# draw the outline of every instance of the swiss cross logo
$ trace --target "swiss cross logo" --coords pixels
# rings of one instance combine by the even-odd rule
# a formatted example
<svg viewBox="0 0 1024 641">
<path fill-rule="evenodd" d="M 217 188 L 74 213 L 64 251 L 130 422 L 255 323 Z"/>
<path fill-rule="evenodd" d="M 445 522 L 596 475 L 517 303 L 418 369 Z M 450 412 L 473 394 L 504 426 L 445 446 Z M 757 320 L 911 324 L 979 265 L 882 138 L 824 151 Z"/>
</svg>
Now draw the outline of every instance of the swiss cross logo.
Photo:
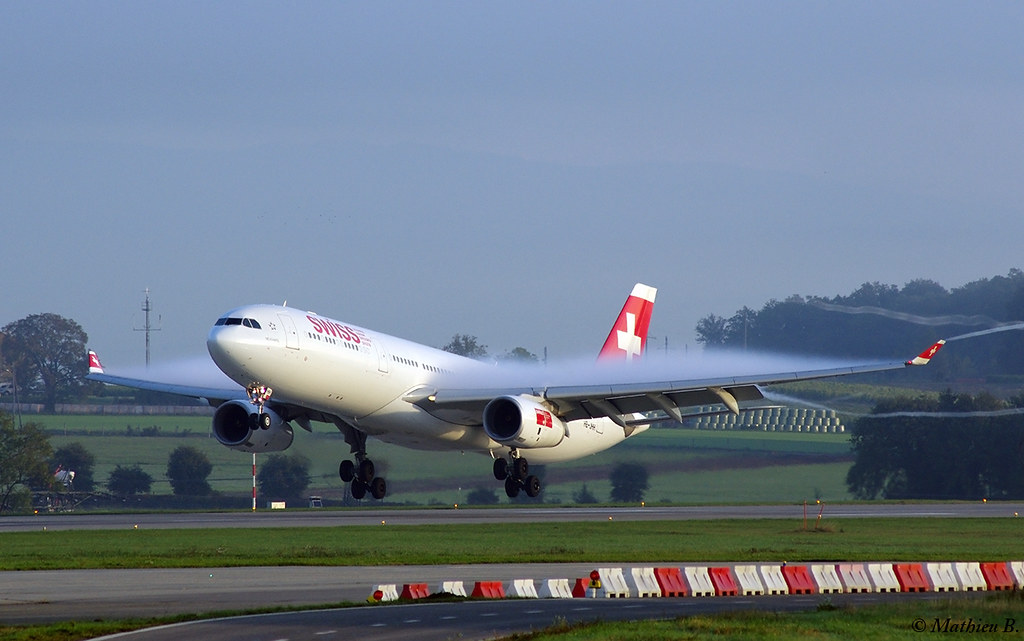
<svg viewBox="0 0 1024 641">
<path fill-rule="evenodd" d="M 617 330 L 617 342 L 619 349 L 625 352 L 629 359 L 639 358 L 643 350 L 643 343 L 641 338 L 636 330 L 636 323 L 637 319 L 635 313 L 626 313 L 626 331 Z"/>
<path fill-rule="evenodd" d="M 545 410 L 537 409 L 536 412 L 536 423 L 541 426 L 550 428 L 553 427 L 553 421 L 551 413 Z"/>
</svg>

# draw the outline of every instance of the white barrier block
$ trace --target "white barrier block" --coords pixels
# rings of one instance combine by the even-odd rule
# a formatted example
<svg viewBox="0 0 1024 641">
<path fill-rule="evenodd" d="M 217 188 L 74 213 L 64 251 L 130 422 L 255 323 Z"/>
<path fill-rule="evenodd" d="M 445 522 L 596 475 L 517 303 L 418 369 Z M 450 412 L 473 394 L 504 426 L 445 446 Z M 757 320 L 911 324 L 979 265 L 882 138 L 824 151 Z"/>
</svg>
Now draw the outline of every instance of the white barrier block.
<svg viewBox="0 0 1024 641">
<path fill-rule="evenodd" d="M 656 578 L 653 567 L 644 567 L 642 568 L 632 568 L 630 573 L 631 585 L 635 590 L 635 595 L 640 598 L 649 597 L 662 597 L 661 590 Z"/>
<path fill-rule="evenodd" d="M 1019 590 L 1024 588 L 1024 561 L 1012 561 L 1010 564 L 1010 569 L 1015 581 L 1015 588 Z"/>
<path fill-rule="evenodd" d="M 811 564 L 810 569 L 811 573 L 817 585 L 820 594 L 843 593 L 843 586 L 836 572 L 834 565 Z"/>
<path fill-rule="evenodd" d="M 539 598 L 532 579 L 514 579 L 505 589 L 506 596 L 510 598 Z"/>
<path fill-rule="evenodd" d="M 598 593 L 598 597 L 609 598 L 628 598 L 631 596 L 630 589 L 625 579 L 622 568 L 598 568 L 598 572 L 600 577 L 601 587 Z"/>
<path fill-rule="evenodd" d="M 541 581 L 541 586 L 539 593 L 539 598 L 565 598 L 569 599 L 573 598 L 572 589 L 567 578 L 561 579 L 547 579 Z"/>
<path fill-rule="evenodd" d="M 462 597 L 468 597 L 462 580 L 457 581 L 443 581 L 439 587 L 439 593 L 446 593 Z"/>
<path fill-rule="evenodd" d="M 867 573 L 876 592 L 901 592 L 901 587 L 891 564 L 885 564 L 875 563 L 873 564 L 867 564 Z"/>
<path fill-rule="evenodd" d="M 925 568 L 935 592 L 951 592 L 960 590 L 960 585 L 954 572 L 952 563 L 944 563 L 930 562 L 925 564 Z"/>
<path fill-rule="evenodd" d="M 781 566 L 777 565 L 764 565 L 759 567 L 759 573 L 764 583 L 766 594 L 771 595 L 789 594 L 789 589 L 781 570 Z"/>
<path fill-rule="evenodd" d="M 692 596 L 714 596 L 715 592 L 714 587 L 711 581 L 708 567 L 704 566 L 689 566 L 683 568 L 683 572 Z"/>
<path fill-rule="evenodd" d="M 740 593 L 747 596 L 764 594 L 764 586 L 758 575 L 756 566 L 752 565 L 737 565 L 733 567 L 733 571 L 736 577 Z"/>
<path fill-rule="evenodd" d="M 380 591 L 382 594 L 381 602 L 391 601 L 398 601 L 399 595 L 396 584 L 381 584 L 375 586 L 371 594 Z"/>
<path fill-rule="evenodd" d="M 987 584 L 981 571 L 979 562 L 958 562 L 954 564 L 954 570 L 958 579 L 960 587 L 963 591 L 983 591 L 987 590 Z"/>
<path fill-rule="evenodd" d="M 844 590 L 849 593 L 870 593 L 873 589 L 864 564 L 836 564 L 836 570 L 841 584 Z"/>
</svg>

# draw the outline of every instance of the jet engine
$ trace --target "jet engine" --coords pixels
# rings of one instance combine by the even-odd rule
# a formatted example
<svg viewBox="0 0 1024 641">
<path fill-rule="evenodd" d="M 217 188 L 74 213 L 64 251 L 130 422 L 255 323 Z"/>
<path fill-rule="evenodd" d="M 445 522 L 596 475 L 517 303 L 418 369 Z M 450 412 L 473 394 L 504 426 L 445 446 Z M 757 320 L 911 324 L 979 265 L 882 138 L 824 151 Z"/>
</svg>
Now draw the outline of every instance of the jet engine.
<svg viewBox="0 0 1024 641">
<path fill-rule="evenodd" d="M 264 407 L 264 413 L 269 419 L 269 427 L 261 429 L 256 418 L 260 409 L 250 402 L 234 400 L 220 404 L 213 417 L 212 428 L 215 436 L 220 443 L 232 449 L 248 452 L 272 452 L 285 450 L 291 445 L 293 438 L 293 431 L 290 425 L 271 409 Z"/>
<path fill-rule="evenodd" d="M 557 446 L 566 435 L 566 425 L 561 419 L 543 406 L 539 398 L 527 396 L 503 396 L 494 399 L 488 403 L 484 410 L 483 417 L 484 429 L 488 436 L 501 444 L 521 448 L 543 448 Z"/>
</svg>

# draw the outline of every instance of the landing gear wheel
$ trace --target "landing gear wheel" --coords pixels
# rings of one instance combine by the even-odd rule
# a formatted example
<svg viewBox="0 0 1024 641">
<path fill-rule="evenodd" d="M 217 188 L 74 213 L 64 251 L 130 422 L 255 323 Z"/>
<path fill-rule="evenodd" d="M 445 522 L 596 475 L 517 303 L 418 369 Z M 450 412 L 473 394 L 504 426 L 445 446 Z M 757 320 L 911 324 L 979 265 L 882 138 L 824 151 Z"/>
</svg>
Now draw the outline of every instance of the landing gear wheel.
<svg viewBox="0 0 1024 641">
<path fill-rule="evenodd" d="M 350 460 L 343 460 L 339 466 L 339 475 L 341 480 L 346 483 L 352 482 L 355 477 L 355 472 L 356 470 L 354 462 Z"/>
<path fill-rule="evenodd" d="M 371 483 L 375 477 L 375 467 L 373 463 L 370 459 L 364 459 L 359 463 L 358 472 L 358 479 L 367 485 Z"/>
<path fill-rule="evenodd" d="M 519 481 L 525 481 L 529 474 L 529 465 L 526 459 L 521 457 L 513 459 L 513 465 L 514 477 Z"/>
<path fill-rule="evenodd" d="M 537 476 L 531 475 L 526 478 L 524 484 L 524 488 L 528 496 L 535 499 L 541 493 L 541 483 Z"/>
<path fill-rule="evenodd" d="M 358 480 L 354 480 L 351 485 L 351 493 L 353 498 L 357 500 L 361 500 L 365 497 L 367 489 L 368 489 L 366 484 Z"/>
<path fill-rule="evenodd" d="M 493 473 L 496 480 L 503 481 L 509 477 L 509 467 L 507 459 L 503 458 L 498 458 L 494 460 L 493 469 Z"/>
<path fill-rule="evenodd" d="M 505 489 L 506 493 L 509 498 L 515 498 L 519 495 L 521 487 L 520 482 L 511 476 L 505 479 Z"/>
<path fill-rule="evenodd" d="M 272 418 L 269 413 L 261 412 L 258 416 L 258 424 L 261 429 L 265 430 L 270 428 L 272 424 Z"/>
<path fill-rule="evenodd" d="M 372 497 L 379 500 L 385 497 L 387 490 L 386 482 L 383 478 L 377 477 L 372 480 L 369 486 L 369 490 Z"/>
</svg>

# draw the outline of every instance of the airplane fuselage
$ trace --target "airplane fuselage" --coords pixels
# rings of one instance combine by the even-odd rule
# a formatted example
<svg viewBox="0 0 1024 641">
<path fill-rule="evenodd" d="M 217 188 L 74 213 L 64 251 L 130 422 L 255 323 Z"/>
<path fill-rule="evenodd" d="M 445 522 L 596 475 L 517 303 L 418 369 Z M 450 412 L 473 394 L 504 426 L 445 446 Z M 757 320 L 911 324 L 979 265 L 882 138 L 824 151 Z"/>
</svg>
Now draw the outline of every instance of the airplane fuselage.
<svg viewBox="0 0 1024 641">
<path fill-rule="evenodd" d="M 503 456 L 509 447 L 490 438 L 480 424 L 464 424 L 432 415 L 408 400 L 455 381 L 469 381 L 475 376 L 485 377 L 495 366 L 311 313 L 273 305 L 250 305 L 230 311 L 211 330 L 207 343 L 212 359 L 227 376 L 244 387 L 256 382 L 273 389 L 271 403 L 293 404 L 338 417 L 364 433 L 384 441 L 411 448 L 431 450 L 461 450 Z M 567 461 L 610 448 L 626 438 L 622 428 L 605 418 L 569 421 L 564 439 L 555 446 L 530 449 L 530 461 L 539 463 Z"/>
</svg>

